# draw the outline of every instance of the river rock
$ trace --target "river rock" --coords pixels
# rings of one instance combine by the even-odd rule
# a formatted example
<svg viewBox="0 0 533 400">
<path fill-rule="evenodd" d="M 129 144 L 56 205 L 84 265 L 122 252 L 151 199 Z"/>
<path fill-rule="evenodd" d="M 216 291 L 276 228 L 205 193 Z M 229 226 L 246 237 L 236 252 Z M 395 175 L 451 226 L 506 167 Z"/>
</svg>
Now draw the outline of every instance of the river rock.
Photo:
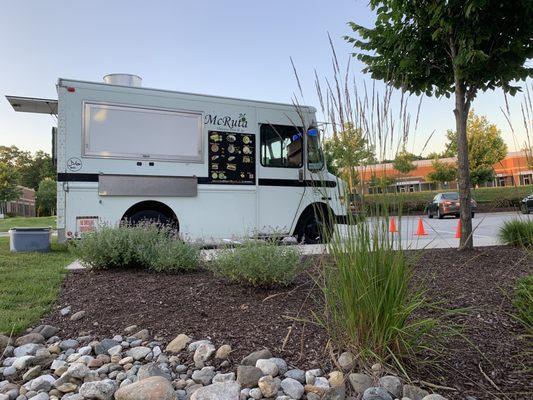
<svg viewBox="0 0 533 400">
<path fill-rule="evenodd" d="M 49 392 L 56 380 L 52 375 L 46 374 L 48 375 L 42 375 L 28 382 L 27 386 L 30 390 L 38 392 L 40 391 L 44 391 Z"/>
<path fill-rule="evenodd" d="M 90 370 L 85 364 L 79 363 L 73 363 L 68 367 L 67 372 L 68 376 L 73 377 L 71 378 L 83 379 L 90 371 Z"/>
<path fill-rule="evenodd" d="M 355 360 L 355 356 L 350 352 L 343 352 L 339 357 L 337 361 L 338 361 L 339 366 L 345 371 L 350 371 L 354 366 Z"/>
<path fill-rule="evenodd" d="M 426 396 L 421 400 L 447 400 L 446 398 L 438 394 L 430 394 Z"/>
<path fill-rule="evenodd" d="M 402 391 L 402 384 L 399 378 L 395 376 L 389 375 L 385 376 L 384 376 L 379 379 L 379 385 L 388 391 L 394 398 L 398 398 L 401 397 Z"/>
<path fill-rule="evenodd" d="M 137 339 L 139 339 L 145 341 L 149 339 L 150 337 L 148 329 L 143 329 L 132 335 Z"/>
<path fill-rule="evenodd" d="M 20 346 L 31 343 L 39 344 L 44 343 L 45 339 L 40 333 L 29 333 L 16 339 L 15 344 L 15 346 Z"/>
<path fill-rule="evenodd" d="M 234 372 L 230 372 L 228 373 L 224 373 L 226 374 L 219 373 L 214 376 L 212 380 L 212 383 L 223 383 L 228 382 L 235 381 L 235 374 Z"/>
<path fill-rule="evenodd" d="M 216 383 L 197 389 L 191 396 L 190 400 L 239 400 L 239 397 L 241 388 L 239 384 L 235 382 L 228 382 L 224 383 Z"/>
<path fill-rule="evenodd" d="M 205 344 L 212 343 L 208 340 L 200 340 L 192 342 L 188 345 L 187 350 L 190 352 L 194 352 L 200 345 Z"/>
<path fill-rule="evenodd" d="M 353 373 L 349 374 L 348 378 L 353 389 L 356 394 L 361 395 L 369 388 L 373 386 L 373 379 L 369 376 L 365 374 L 359 373 Z"/>
<path fill-rule="evenodd" d="M 121 344 L 117 340 L 109 339 L 106 338 L 99 342 L 96 342 L 93 347 L 94 351 L 96 355 L 104 354 L 108 354 L 108 351 L 112 348 Z"/>
<path fill-rule="evenodd" d="M 242 359 L 241 363 L 242 365 L 251 366 L 255 366 L 257 362 L 257 360 L 262 359 L 267 359 L 272 358 L 272 356 L 271 352 L 267 349 L 263 349 L 251 353 L 247 356 Z"/>
<path fill-rule="evenodd" d="M 261 370 L 262 371 L 264 375 L 270 375 L 274 377 L 278 375 L 279 371 L 277 364 L 269 359 L 258 359 L 255 366 Z"/>
<path fill-rule="evenodd" d="M 41 334 L 44 338 L 45 339 L 49 339 L 57 334 L 60 330 L 61 329 L 50 325 L 40 325 L 34 329 L 33 332 Z"/>
<path fill-rule="evenodd" d="M 300 369 L 293 369 L 289 370 L 283 375 L 287 378 L 291 378 L 296 380 L 303 384 L 304 382 L 305 384 L 305 371 L 304 371 Z"/>
<path fill-rule="evenodd" d="M 172 353 L 178 353 L 182 351 L 192 340 L 190 337 L 184 334 L 180 334 L 174 338 L 166 347 L 165 351 Z"/>
<path fill-rule="evenodd" d="M 29 355 L 35 355 L 38 349 L 42 348 L 42 345 L 34 343 L 29 343 L 22 345 L 14 349 L 14 356 L 18 358 L 21 357 Z"/>
<path fill-rule="evenodd" d="M 151 351 L 151 349 L 147 347 L 142 346 L 138 346 L 130 349 L 126 352 L 126 355 L 133 358 L 136 361 L 144 359 Z"/>
<path fill-rule="evenodd" d="M 143 365 L 138 369 L 137 376 L 138 380 L 141 380 L 146 379 L 150 377 L 158 376 L 170 380 L 170 375 L 162 370 L 158 364 L 154 363 L 151 363 Z"/>
<path fill-rule="evenodd" d="M 362 400 L 393 400 L 393 399 L 389 393 L 384 388 L 380 387 L 371 387 L 367 389 L 366 389 L 363 394 Z"/>
<path fill-rule="evenodd" d="M 216 359 L 219 359 L 226 360 L 229 356 L 232 350 L 231 346 L 227 344 L 220 346 L 217 350 L 215 356 Z"/>
<path fill-rule="evenodd" d="M 290 378 L 285 378 L 285 379 L 281 381 L 281 387 L 286 395 L 287 395 L 296 400 L 299 400 L 302 396 L 304 392 L 304 387 L 301 383 L 294 379 Z"/>
<path fill-rule="evenodd" d="M 403 385 L 402 392 L 403 390 L 403 396 L 408 398 L 412 400 L 422 400 L 424 397 L 429 395 L 429 392 L 418 387 L 419 386 L 411 385 Z"/>
<path fill-rule="evenodd" d="M 26 369 L 29 364 L 32 363 L 35 358 L 35 356 L 27 355 L 16 358 L 12 365 L 12 367 L 16 368 L 18 370 L 22 370 Z"/>
<path fill-rule="evenodd" d="M 119 388 L 115 393 L 115 400 L 175 400 L 175 395 L 174 390 L 170 382 L 166 379 L 158 376 L 154 376 L 142 380 Z"/>
<path fill-rule="evenodd" d="M 328 382 L 331 387 L 342 386 L 344 386 L 344 374 L 340 371 L 332 371 L 331 373 L 330 371 Z"/>
<path fill-rule="evenodd" d="M 260 389 L 263 396 L 267 398 L 275 396 L 281 387 L 281 380 L 275 376 L 275 378 L 269 375 L 260 378 L 258 382 L 259 389 Z"/>
<path fill-rule="evenodd" d="M 74 349 L 78 347 L 79 346 L 79 342 L 77 340 L 73 339 L 68 339 L 61 342 L 60 342 L 59 346 L 61 350 L 66 351 L 70 349 Z"/>
<path fill-rule="evenodd" d="M 31 380 L 35 378 L 40 375 L 42 368 L 40 365 L 36 365 L 28 370 L 27 372 L 23 374 L 23 382 L 26 382 Z M 5 372 L 4 370 L 4 375 L 6 375 Z"/>
<path fill-rule="evenodd" d="M 209 367 L 205 367 L 200 370 L 196 370 L 193 372 L 191 377 L 195 382 L 200 383 L 205 386 L 211 384 L 213 378 L 215 374 L 215 367 L 211 366 Z"/>
<path fill-rule="evenodd" d="M 251 388 L 256 387 L 259 380 L 263 374 L 259 368 L 251 366 L 245 365 L 239 365 L 237 368 L 237 382 L 244 388 Z"/>
<path fill-rule="evenodd" d="M 73 314 L 70 318 L 71 321 L 77 321 L 85 317 L 86 313 L 84 310 L 82 310 Z"/>
<path fill-rule="evenodd" d="M 82 384 L 79 390 L 79 394 L 85 399 L 106 400 L 111 400 L 116 389 L 116 386 L 114 381 L 110 379 L 107 379 L 99 381 L 86 382 Z"/>
<path fill-rule="evenodd" d="M 215 350 L 216 350 L 214 345 L 210 343 L 204 343 L 197 347 L 197 348 L 194 353 L 193 359 L 195 363 L 196 367 L 200 368 L 204 366 L 204 362 L 208 360 L 215 352 Z"/>
</svg>

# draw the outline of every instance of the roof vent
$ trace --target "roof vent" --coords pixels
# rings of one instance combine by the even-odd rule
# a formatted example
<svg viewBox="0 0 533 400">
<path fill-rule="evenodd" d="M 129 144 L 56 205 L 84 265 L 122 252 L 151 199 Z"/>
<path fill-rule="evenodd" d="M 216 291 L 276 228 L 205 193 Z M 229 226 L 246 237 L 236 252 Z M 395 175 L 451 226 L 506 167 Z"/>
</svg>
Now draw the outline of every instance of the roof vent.
<svg viewBox="0 0 533 400">
<path fill-rule="evenodd" d="M 129 74 L 109 74 L 105 75 L 103 79 L 106 84 L 125 86 L 137 87 L 141 87 L 142 78 L 137 75 Z"/>
</svg>

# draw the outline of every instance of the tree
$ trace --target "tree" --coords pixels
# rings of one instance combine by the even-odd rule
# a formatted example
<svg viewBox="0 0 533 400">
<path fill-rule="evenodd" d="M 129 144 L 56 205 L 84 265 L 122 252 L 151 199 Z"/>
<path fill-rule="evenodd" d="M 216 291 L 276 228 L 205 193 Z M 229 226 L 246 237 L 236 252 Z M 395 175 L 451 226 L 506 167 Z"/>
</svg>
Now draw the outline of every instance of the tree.
<svg viewBox="0 0 533 400">
<path fill-rule="evenodd" d="M 454 114 L 456 123 L 458 158 L 458 177 L 460 197 L 462 230 L 460 249 L 473 248 L 472 232 L 470 180 L 466 124 L 471 105 L 478 93 L 500 87 L 512 95 L 521 89 L 513 83 L 533 75 L 533 69 L 524 63 L 533 56 L 533 44 L 531 39 L 533 35 L 533 2 L 529 0 L 516 0 L 512 2 L 479 0 L 436 0 L 432 1 L 370 0 L 370 7 L 377 12 L 374 28 L 367 28 L 352 22 L 351 27 L 359 36 L 345 38 L 363 53 L 353 54 L 366 64 L 364 72 L 370 72 L 373 78 L 385 81 L 393 86 L 417 95 L 455 96 Z"/>
<path fill-rule="evenodd" d="M 395 181 L 394 178 L 384 175 L 383 175 L 379 177 L 377 176 L 373 173 L 370 178 L 369 184 L 370 188 L 382 190 L 381 191 L 386 193 L 388 186 L 392 185 Z"/>
<path fill-rule="evenodd" d="M 454 164 L 441 162 L 440 160 L 436 159 L 432 163 L 433 171 L 427 174 L 427 177 L 429 181 L 441 184 L 444 184 L 455 180 L 457 175 L 457 168 Z"/>
<path fill-rule="evenodd" d="M 38 211 L 38 216 L 55 215 L 56 205 L 57 186 L 56 181 L 49 178 L 45 178 L 39 185 L 36 195 L 36 203 Z"/>
<path fill-rule="evenodd" d="M 41 181 L 46 178 L 50 178 L 55 179 L 56 172 L 50 155 L 42 151 L 38 151 L 33 155 L 29 152 L 20 150 L 15 146 L 0 146 L 0 162 L 4 162 L 16 169 L 18 176 L 18 184 L 27 187 L 37 190 Z"/>
<path fill-rule="evenodd" d="M 474 185 L 493 180 L 494 176 L 493 169 L 493 165 L 501 161 L 506 157 L 508 149 L 501 135 L 501 131 L 494 124 L 490 124 L 485 116 L 476 116 L 473 111 L 470 111 L 467 122 L 468 158 L 469 159 L 471 183 Z M 457 153 L 457 132 L 449 130 L 447 134 L 448 143 L 446 145 L 446 153 L 456 157 Z"/>
<path fill-rule="evenodd" d="M 333 133 L 333 137 L 324 141 L 324 149 L 328 171 L 339 175 L 348 182 L 350 188 L 356 187 L 359 182 L 359 176 L 356 167 L 370 163 L 375 162 L 375 155 L 366 138 L 364 138 L 361 130 L 354 128 L 352 124 L 347 123 L 341 131 Z"/>
<path fill-rule="evenodd" d="M 21 192 L 19 187 L 17 185 L 17 181 L 18 177 L 16 171 L 12 166 L 5 162 L 0 161 L 0 203 L 5 203 L 17 199 L 20 195 Z"/>
<path fill-rule="evenodd" d="M 413 161 L 415 159 L 414 155 L 410 153 L 404 149 L 398 153 L 395 158 L 393 162 L 393 168 L 402 174 L 407 174 L 417 168 Z"/>
</svg>

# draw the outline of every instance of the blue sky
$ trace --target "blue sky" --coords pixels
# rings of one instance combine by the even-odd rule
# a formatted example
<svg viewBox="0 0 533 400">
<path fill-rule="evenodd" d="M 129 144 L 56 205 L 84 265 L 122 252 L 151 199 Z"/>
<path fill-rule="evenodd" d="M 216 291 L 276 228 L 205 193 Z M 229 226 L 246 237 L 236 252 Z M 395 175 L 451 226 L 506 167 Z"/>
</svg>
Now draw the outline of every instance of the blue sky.
<svg viewBox="0 0 533 400">
<path fill-rule="evenodd" d="M 239 0 L 213 1 L 204 0 L 186 1 L 99 1 L 40 1 L 18 0 L 3 3 L 0 21 L 2 32 L 0 39 L 1 60 L 0 69 L 0 145 L 14 145 L 26 150 L 50 150 L 50 127 L 56 123 L 51 116 L 15 113 L 3 96 L 7 94 L 49 98 L 56 98 L 55 85 L 58 77 L 98 81 L 107 73 L 126 72 L 140 75 L 146 87 L 282 102 L 290 102 L 297 87 L 290 62 L 292 56 L 298 70 L 304 91 L 306 103 L 318 107 L 314 86 L 314 69 L 321 76 L 331 76 L 331 54 L 327 34 L 331 35 L 341 62 L 348 60 L 351 47 L 342 40 L 342 36 L 351 33 L 345 22 L 352 20 L 369 25 L 373 17 L 366 0 L 249 1 Z M 443 150 L 445 130 L 454 128 L 453 99 L 423 99 L 419 128 L 410 139 L 410 149 L 419 154 L 430 133 L 436 130 L 426 150 Z M 524 142 L 520 108 L 521 96 L 510 101 L 513 123 L 519 137 L 513 137 L 499 108 L 505 105 L 501 91 L 479 95 L 474 104 L 475 113 L 487 115 L 490 121 L 497 124 L 511 150 L 515 149 L 514 141 Z M 370 78 L 361 72 L 361 64 L 354 62 L 351 68 L 359 85 Z M 414 114 L 418 102 L 412 100 Z"/>
</svg>

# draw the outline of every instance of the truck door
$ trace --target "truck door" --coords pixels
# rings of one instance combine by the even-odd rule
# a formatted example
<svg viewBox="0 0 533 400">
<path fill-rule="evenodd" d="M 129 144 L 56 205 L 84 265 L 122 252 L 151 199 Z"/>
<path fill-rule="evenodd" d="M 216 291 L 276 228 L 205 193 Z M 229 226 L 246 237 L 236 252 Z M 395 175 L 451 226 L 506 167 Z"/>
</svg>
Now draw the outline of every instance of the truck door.
<svg viewBox="0 0 533 400">
<path fill-rule="evenodd" d="M 258 186 L 258 227 L 259 233 L 274 233 L 287 234 L 290 230 L 306 190 L 305 183 L 305 173 L 303 152 L 304 148 L 302 129 L 294 126 L 263 124 L 260 126 L 259 145 Z"/>
</svg>

